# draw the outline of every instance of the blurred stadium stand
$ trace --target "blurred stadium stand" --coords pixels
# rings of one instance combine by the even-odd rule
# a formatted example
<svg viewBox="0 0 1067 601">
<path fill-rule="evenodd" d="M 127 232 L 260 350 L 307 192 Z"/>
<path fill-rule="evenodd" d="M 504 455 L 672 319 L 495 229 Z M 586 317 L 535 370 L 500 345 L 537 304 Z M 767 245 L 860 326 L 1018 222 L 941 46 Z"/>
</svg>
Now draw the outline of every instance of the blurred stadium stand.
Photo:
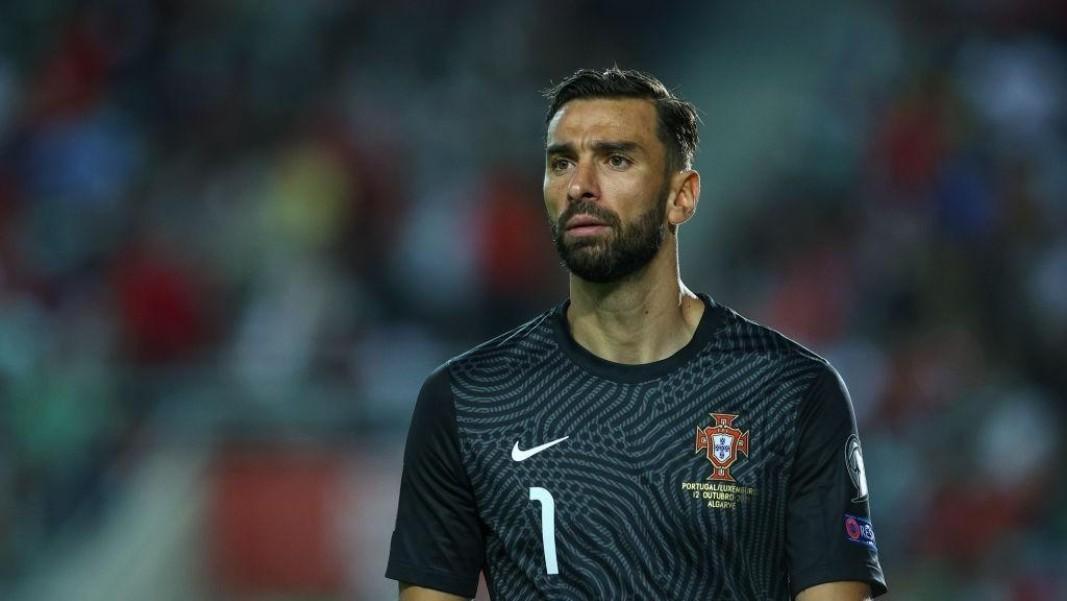
<svg viewBox="0 0 1067 601">
<path fill-rule="evenodd" d="M 1067 4 L 1046 1 L 898 2 L 823 0 L 804 4 L 588 2 L 281 2 L 137 1 L 13 0 L 0 4 L 0 598 L 22 600 L 308 600 L 389 599 L 396 586 L 383 578 L 407 420 L 423 376 L 448 357 L 562 300 L 566 278 L 554 260 L 540 201 L 544 104 L 537 91 L 579 67 L 619 65 L 650 70 L 703 109 L 702 202 L 695 221 L 681 229 L 683 274 L 690 286 L 809 345 L 835 362 L 850 385 L 862 432 L 880 548 L 893 599 L 1067 600 L 1067 444 Z"/>
</svg>

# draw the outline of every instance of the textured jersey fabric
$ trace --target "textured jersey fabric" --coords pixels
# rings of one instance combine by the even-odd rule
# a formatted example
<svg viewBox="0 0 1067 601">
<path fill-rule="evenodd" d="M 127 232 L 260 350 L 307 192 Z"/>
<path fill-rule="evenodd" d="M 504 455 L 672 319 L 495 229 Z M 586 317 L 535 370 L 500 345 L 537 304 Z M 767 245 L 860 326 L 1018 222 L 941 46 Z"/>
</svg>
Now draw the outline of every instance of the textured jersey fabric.
<svg viewBox="0 0 1067 601">
<path fill-rule="evenodd" d="M 867 581 L 876 595 L 886 592 L 870 518 L 854 416 L 842 380 L 826 361 L 774 331 L 754 323 L 701 295 L 707 307 L 691 342 L 668 359 L 644 365 L 620 365 L 600 359 L 577 344 L 567 331 L 566 303 L 446 363 L 427 379 L 417 403 L 407 441 L 397 519 L 387 570 L 390 578 L 467 597 L 475 595 L 479 572 L 484 571 L 492 599 L 500 601 L 663 599 L 787 599 L 814 584 L 845 580 Z"/>
</svg>

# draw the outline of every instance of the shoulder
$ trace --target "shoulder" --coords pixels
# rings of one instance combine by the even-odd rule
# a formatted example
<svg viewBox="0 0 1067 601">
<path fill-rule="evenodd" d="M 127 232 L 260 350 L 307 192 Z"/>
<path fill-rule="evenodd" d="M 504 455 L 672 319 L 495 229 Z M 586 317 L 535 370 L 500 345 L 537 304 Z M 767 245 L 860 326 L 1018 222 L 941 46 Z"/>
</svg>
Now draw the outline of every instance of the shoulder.
<svg viewBox="0 0 1067 601">
<path fill-rule="evenodd" d="M 740 354 L 742 359 L 760 363 L 768 370 L 775 387 L 789 392 L 791 397 L 797 400 L 794 416 L 798 423 L 846 428 L 854 422 L 854 413 L 848 391 L 842 376 L 828 360 L 814 351 L 774 329 L 743 317 L 730 309 L 726 309 L 727 313 L 724 335 L 720 337 L 720 343 L 727 352 Z"/>
<path fill-rule="evenodd" d="M 497 374 L 503 371 L 520 370 L 540 362 L 549 353 L 558 347 L 554 322 L 557 318 L 558 307 L 554 307 L 518 326 L 476 346 L 446 361 L 437 371 L 446 371 L 454 377 L 458 375 Z"/>
<path fill-rule="evenodd" d="M 800 418 L 827 405 L 836 405 L 841 412 L 851 413 L 850 402 L 843 379 L 830 361 L 811 349 L 770 327 L 756 322 L 720 305 L 726 314 L 719 332 L 715 339 L 716 350 L 735 366 L 735 371 L 753 375 L 759 373 L 766 386 L 784 393 L 796 402 L 796 416 Z"/>
<path fill-rule="evenodd" d="M 811 377 L 830 375 L 837 377 L 836 372 L 827 359 L 805 346 L 774 329 L 743 316 L 728 307 L 718 305 L 725 315 L 716 343 L 720 352 L 765 360 L 790 368 L 790 372 Z"/>
</svg>

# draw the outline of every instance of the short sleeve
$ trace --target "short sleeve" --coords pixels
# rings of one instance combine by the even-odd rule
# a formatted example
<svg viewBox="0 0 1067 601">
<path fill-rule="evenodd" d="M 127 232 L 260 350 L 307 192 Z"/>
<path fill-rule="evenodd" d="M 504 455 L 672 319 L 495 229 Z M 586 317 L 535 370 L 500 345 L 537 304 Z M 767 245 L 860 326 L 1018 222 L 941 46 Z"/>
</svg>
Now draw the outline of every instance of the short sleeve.
<svg viewBox="0 0 1067 601">
<path fill-rule="evenodd" d="M 396 524 L 393 534 L 386 574 L 388 578 L 469 598 L 476 595 L 479 573 L 484 562 L 484 539 L 473 493 L 460 457 L 454 404 L 446 364 L 434 372 L 424 383 L 415 408 L 406 443 Z"/>
<path fill-rule="evenodd" d="M 797 428 L 798 443 L 790 486 L 787 529 L 790 587 L 793 595 L 818 584 L 839 581 L 867 581 L 875 597 L 886 592 L 885 580 L 879 561 L 873 525 L 871 521 L 865 471 L 853 409 L 844 383 L 834 369 L 827 364 L 809 390 L 799 409 Z"/>
</svg>

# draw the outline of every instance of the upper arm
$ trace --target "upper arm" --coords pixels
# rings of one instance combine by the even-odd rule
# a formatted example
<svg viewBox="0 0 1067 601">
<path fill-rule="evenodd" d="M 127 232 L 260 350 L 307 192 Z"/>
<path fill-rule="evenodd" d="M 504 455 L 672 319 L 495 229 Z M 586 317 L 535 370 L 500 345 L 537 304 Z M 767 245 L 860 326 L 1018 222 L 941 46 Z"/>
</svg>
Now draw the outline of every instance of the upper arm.
<svg viewBox="0 0 1067 601">
<path fill-rule="evenodd" d="M 467 598 L 450 594 L 435 590 L 412 585 L 400 581 L 399 586 L 399 601 L 468 601 Z"/>
<path fill-rule="evenodd" d="M 396 522 L 385 576 L 401 582 L 467 597 L 475 596 L 480 571 L 484 562 L 484 537 L 474 494 L 461 458 L 454 403 L 447 367 L 442 367 L 427 379 L 417 401 L 406 444 Z"/>
<path fill-rule="evenodd" d="M 833 582 L 816 585 L 803 590 L 796 597 L 796 601 L 868 601 L 872 598 L 870 587 L 866 582 Z"/>
<path fill-rule="evenodd" d="M 796 431 L 797 445 L 790 477 L 786 531 L 791 591 L 800 600 L 802 591 L 817 590 L 820 585 L 831 585 L 831 591 L 851 580 L 863 586 L 867 594 L 882 594 L 886 589 L 876 547 L 867 494 L 861 450 L 851 402 L 844 384 L 831 366 L 823 365 L 808 390 L 798 412 Z M 855 597 L 825 597 L 829 599 L 851 599 Z"/>
</svg>

